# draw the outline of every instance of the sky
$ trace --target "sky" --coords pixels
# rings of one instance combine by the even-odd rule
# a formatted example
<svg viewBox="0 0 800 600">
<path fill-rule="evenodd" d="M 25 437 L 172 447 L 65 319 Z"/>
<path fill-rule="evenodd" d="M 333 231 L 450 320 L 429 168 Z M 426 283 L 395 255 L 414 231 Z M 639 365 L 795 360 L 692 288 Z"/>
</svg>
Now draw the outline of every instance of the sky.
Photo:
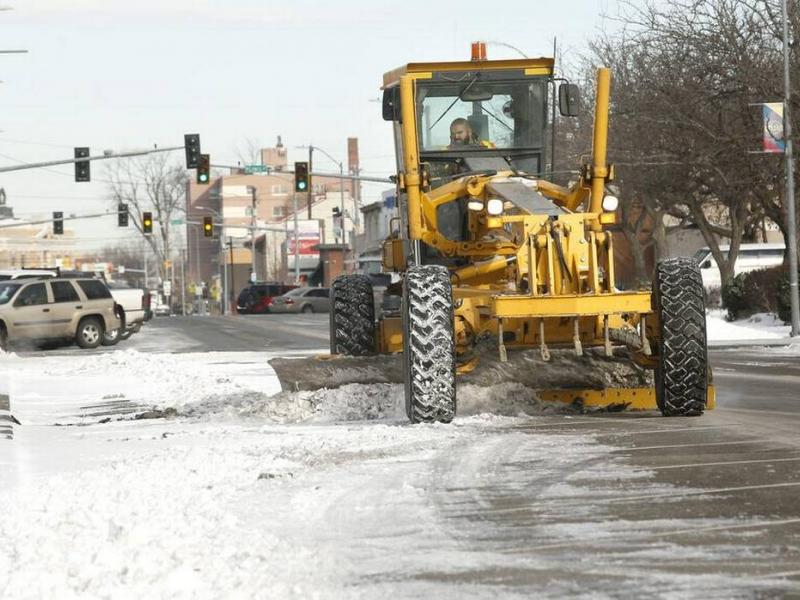
<svg viewBox="0 0 800 600">
<path fill-rule="evenodd" d="M 616 25 L 606 17 L 618 14 L 617 0 L 571 0 L 509 0 L 499 5 L 482 0 L 381 2 L 355 0 L 274 2 L 267 0 L 3 0 L 0 4 L 12 10 L 0 11 L 1 49 L 28 49 L 28 54 L 0 54 L 0 166 L 70 158 L 75 146 L 90 146 L 93 156 L 108 148 L 115 151 L 183 145 L 183 133 L 200 133 L 202 150 L 211 154 L 212 164 L 236 164 L 250 141 L 272 147 L 280 134 L 289 152 L 289 161 L 302 160 L 307 151 L 296 146 L 312 144 L 345 161 L 347 137 L 359 137 L 362 171 L 384 177 L 394 171 L 391 127 L 381 119 L 379 99 L 382 73 L 408 62 L 469 59 L 470 41 L 487 40 L 489 59 L 518 57 L 505 43 L 531 56 L 552 56 L 553 36 L 557 37 L 560 51 L 570 58 L 586 52 L 586 40 Z M 93 162 L 91 183 L 74 183 L 72 165 L 0 174 L 0 182 L 17 216 L 50 216 L 51 210 L 84 215 L 110 206 L 102 162 Z M 115 218 L 69 222 L 83 246 L 103 246 L 133 233 L 117 230 Z M 364 185 L 364 201 L 379 197 L 382 185 Z M 338 166 L 320 156 L 315 169 L 336 171 Z M 176 163 L 184 160 L 182 151 L 173 153 Z"/>
</svg>

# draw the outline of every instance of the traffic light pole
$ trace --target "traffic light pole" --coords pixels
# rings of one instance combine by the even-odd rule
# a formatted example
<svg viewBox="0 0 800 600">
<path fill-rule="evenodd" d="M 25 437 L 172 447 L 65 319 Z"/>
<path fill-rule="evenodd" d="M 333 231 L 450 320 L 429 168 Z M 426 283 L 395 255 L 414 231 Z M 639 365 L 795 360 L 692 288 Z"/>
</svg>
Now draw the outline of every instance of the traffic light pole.
<svg viewBox="0 0 800 600">
<path fill-rule="evenodd" d="M 157 153 L 174 151 L 184 149 L 184 145 L 174 147 L 162 148 L 116 153 L 110 153 L 101 155 L 67 159 L 52 161 L 32 163 L 25 163 L 18 165 L 0 167 L 0 173 L 47 167 L 84 162 L 141 156 Z"/>
<path fill-rule="evenodd" d="M 297 214 L 298 210 L 297 201 L 297 193 L 294 191 L 293 196 L 294 230 L 294 249 L 295 271 L 295 283 L 299 283 L 300 279 L 299 252 L 298 233 L 298 219 Z"/>
<path fill-rule="evenodd" d="M 33 225 L 52 223 L 53 219 L 49 218 L 50 219 L 45 219 L 33 221 L 18 222 L 7 224 L 0 223 L 0 229 L 19 227 L 23 227 Z M 63 221 L 87 219 L 111 216 L 120 214 L 118 211 L 116 212 L 110 212 L 89 214 L 87 215 L 63 217 L 59 220 Z"/>
</svg>

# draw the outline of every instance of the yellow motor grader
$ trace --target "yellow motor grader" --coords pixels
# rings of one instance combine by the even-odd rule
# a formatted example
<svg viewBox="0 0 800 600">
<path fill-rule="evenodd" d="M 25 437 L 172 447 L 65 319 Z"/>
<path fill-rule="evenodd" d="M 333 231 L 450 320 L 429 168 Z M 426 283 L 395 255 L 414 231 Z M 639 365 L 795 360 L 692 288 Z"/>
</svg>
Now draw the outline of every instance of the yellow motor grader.
<svg viewBox="0 0 800 600">
<path fill-rule="evenodd" d="M 690 258 L 667 259 L 657 263 L 652 290 L 619 290 L 615 282 L 614 239 L 609 229 L 615 222 L 618 199 L 606 192 L 615 171 L 606 158 L 610 80 L 609 69 L 598 70 L 591 162 L 581 165 L 577 182 L 566 189 L 547 178 L 548 110 L 556 104 L 564 117 L 577 116 L 578 87 L 563 81 L 556 87 L 553 58 L 485 61 L 480 49 L 470 62 L 411 63 L 383 75 L 383 118 L 393 124 L 397 164 L 398 213 L 394 234 L 383 243 L 383 270 L 398 274 L 399 281 L 389 288 L 383 312 L 377 318 L 370 279 L 363 275 L 342 275 L 331 285 L 331 354 L 350 356 L 401 353 L 407 415 L 412 422 L 451 421 L 456 413 L 457 378 L 479 366 L 486 338 L 497 361 L 519 350 L 533 351 L 544 365 L 555 350 L 579 356 L 588 352 L 610 357 L 617 352 L 640 367 L 654 370 L 654 386 L 542 389 L 542 400 L 572 402 L 579 399 L 585 406 L 625 405 L 639 409 L 658 408 L 664 416 L 700 415 L 715 402 L 707 359 L 704 295 L 699 268 Z"/>
</svg>

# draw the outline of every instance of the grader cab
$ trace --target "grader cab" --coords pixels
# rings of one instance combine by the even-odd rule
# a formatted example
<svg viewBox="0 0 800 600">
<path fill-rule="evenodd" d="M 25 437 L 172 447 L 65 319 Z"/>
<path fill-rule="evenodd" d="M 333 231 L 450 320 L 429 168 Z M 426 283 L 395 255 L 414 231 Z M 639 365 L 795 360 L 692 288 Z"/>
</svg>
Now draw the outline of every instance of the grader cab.
<svg viewBox="0 0 800 600">
<path fill-rule="evenodd" d="M 618 199 L 606 192 L 614 172 L 606 157 L 610 78 L 608 69 L 598 70 L 591 161 L 581 165 L 577 181 L 567 189 L 552 182 L 548 170 L 550 112 L 557 106 L 563 116 L 577 115 L 577 86 L 556 82 L 551 58 L 487 61 L 479 53 L 470 62 L 412 63 L 384 75 L 383 118 L 393 124 L 396 153 L 399 215 L 395 234 L 384 242 L 383 267 L 399 275 L 399 283 L 389 287 L 382 311 L 377 314 L 369 279 L 360 275 L 343 275 L 331 285 L 331 351 L 333 355 L 362 356 L 401 353 L 407 415 L 412 422 L 451 421 L 455 414 L 458 376 L 480 367 L 481 356 L 491 351 L 501 363 L 518 351 L 532 352 L 545 365 L 554 352 L 616 357 L 654 372 L 653 386 L 580 388 L 573 385 L 538 390 L 543 400 L 580 402 L 588 406 L 624 405 L 635 408 L 658 408 L 664 416 L 700 414 L 714 402 L 707 359 L 704 296 L 699 269 L 690 258 L 665 259 L 656 266 L 652 290 L 620 290 L 615 281 L 614 240 L 609 229 L 615 222 Z"/>
</svg>

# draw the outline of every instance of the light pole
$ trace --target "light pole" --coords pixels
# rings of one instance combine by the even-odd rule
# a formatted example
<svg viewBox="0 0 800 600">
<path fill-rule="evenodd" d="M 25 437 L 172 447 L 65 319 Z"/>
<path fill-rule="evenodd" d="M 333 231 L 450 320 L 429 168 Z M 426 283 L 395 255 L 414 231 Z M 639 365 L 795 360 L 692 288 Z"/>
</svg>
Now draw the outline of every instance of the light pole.
<svg viewBox="0 0 800 600">
<path fill-rule="evenodd" d="M 793 149 L 791 123 L 791 98 L 788 29 L 788 23 L 787 0 L 781 0 L 783 36 L 784 87 L 784 109 L 783 113 L 786 171 L 787 220 L 789 255 L 789 270 L 791 317 L 791 336 L 800 336 L 800 298 L 798 294 L 798 271 L 796 219 L 794 189 L 794 178 Z"/>
<path fill-rule="evenodd" d="M 340 207 L 342 223 L 342 234 L 343 240 L 346 245 L 347 241 L 345 230 L 345 211 L 344 188 L 344 175 L 343 162 L 336 159 L 333 156 L 323 149 L 317 146 L 309 145 L 309 159 L 311 158 L 313 150 L 319 151 L 332 161 L 339 166 L 340 176 Z M 353 231 L 353 257 L 355 258 L 356 253 L 355 244 L 355 231 Z M 311 162 L 309 161 L 309 170 L 311 173 Z M 351 220 L 355 224 L 355 214 Z M 297 148 L 306 148 L 306 146 L 300 146 Z M 309 207 L 310 205 L 310 196 L 309 198 Z M 309 208 L 309 217 L 311 217 Z"/>
<path fill-rule="evenodd" d="M 248 186 L 248 190 L 251 194 L 252 199 L 251 216 L 251 278 L 250 276 L 251 283 L 255 283 L 257 281 L 256 268 L 256 250 L 255 246 L 256 240 L 256 228 L 257 222 L 256 218 L 257 204 L 257 189 L 253 186 Z M 266 248 L 266 238 L 265 240 L 265 250 Z"/>
</svg>

